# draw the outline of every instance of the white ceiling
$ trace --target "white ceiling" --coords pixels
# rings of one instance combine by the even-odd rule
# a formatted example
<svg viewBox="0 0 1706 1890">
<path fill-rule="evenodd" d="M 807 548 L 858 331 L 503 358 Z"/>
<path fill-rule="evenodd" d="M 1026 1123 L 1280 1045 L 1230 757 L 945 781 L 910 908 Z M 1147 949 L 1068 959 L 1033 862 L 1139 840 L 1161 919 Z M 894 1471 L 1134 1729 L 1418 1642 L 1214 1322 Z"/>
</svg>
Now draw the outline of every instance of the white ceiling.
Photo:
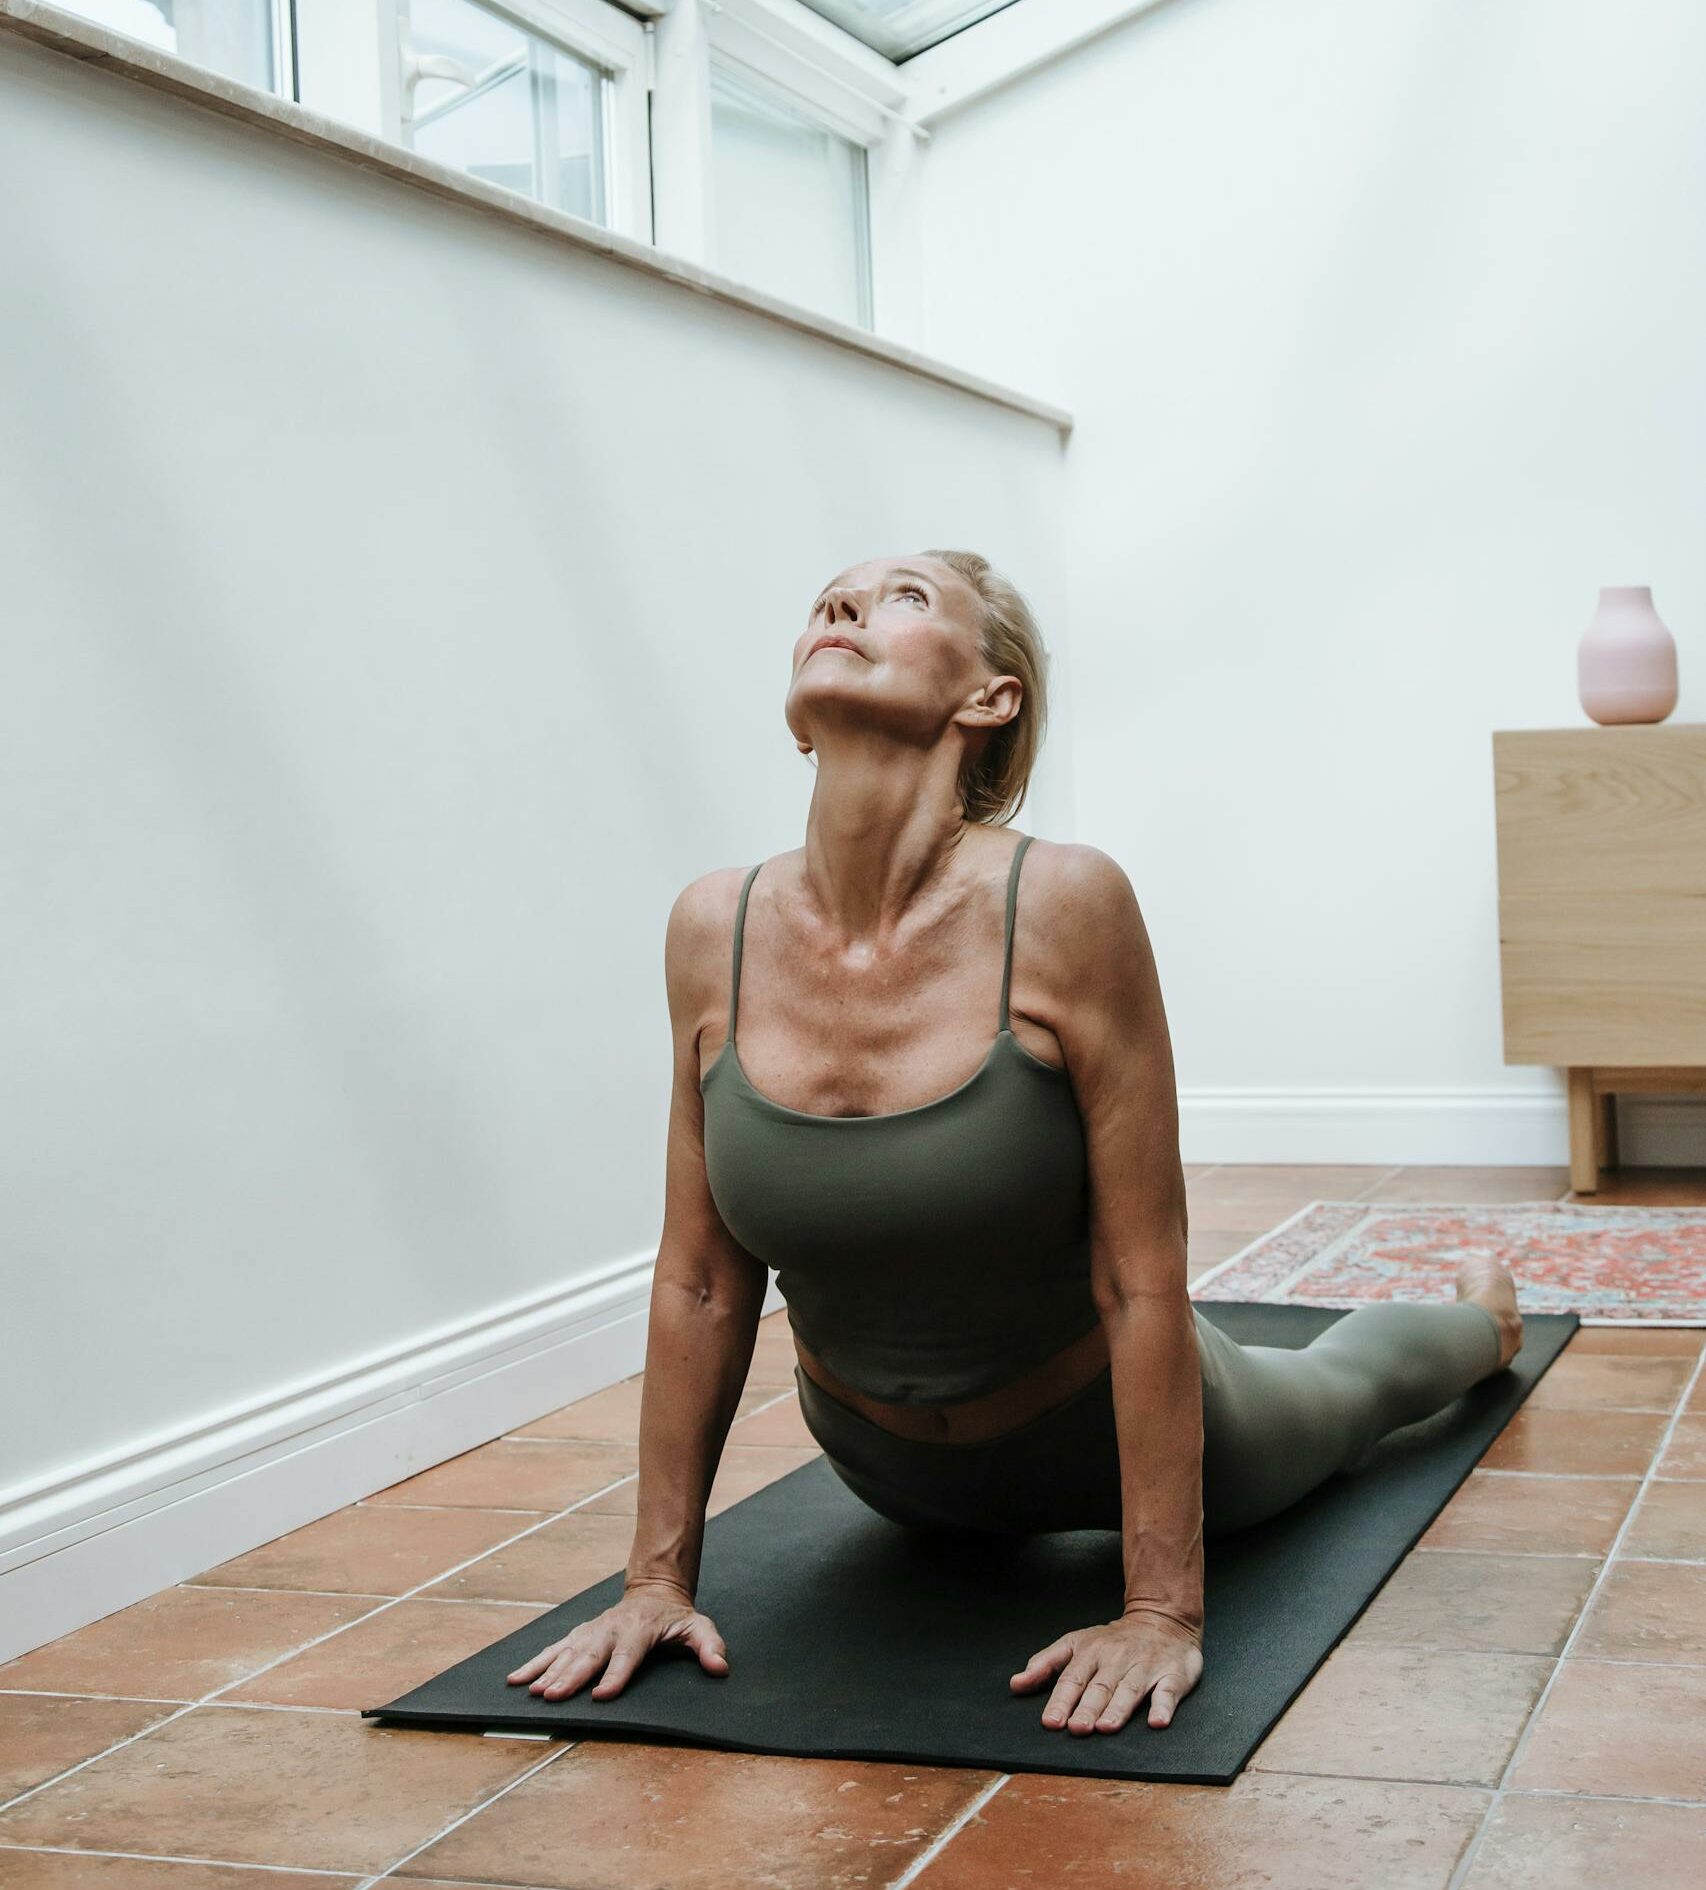
<svg viewBox="0 0 1706 1890">
<path fill-rule="evenodd" d="M 1017 0 L 803 0 L 807 6 L 892 60 L 901 61 L 947 38 L 958 31 L 1003 9 Z"/>
</svg>

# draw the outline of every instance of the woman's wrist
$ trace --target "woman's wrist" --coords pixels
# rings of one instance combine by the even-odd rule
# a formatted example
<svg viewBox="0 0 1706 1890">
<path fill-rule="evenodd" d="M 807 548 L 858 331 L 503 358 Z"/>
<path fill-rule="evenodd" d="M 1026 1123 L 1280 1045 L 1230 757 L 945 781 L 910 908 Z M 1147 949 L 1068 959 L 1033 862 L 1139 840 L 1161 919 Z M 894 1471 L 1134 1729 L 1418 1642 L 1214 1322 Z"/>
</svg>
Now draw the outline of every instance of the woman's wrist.
<svg viewBox="0 0 1706 1890">
<path fill-rule="evenodd" d="M 643 1490 L 624 1570 L 625 1588 L 648 1584 L 674 1588 L 691 1598 L 696 1588 L 700 1571 L 706 1506 L 689 1507 L 686 1495 L 675 1491 L 666 1496 Z"/>
<path fill-rule="evenodd" d="M 1149 1599 L 1135 1599 L 1126 1601 L 1122 1613 L 1122 1620 L 1144 1615 L 1158 1615 L 1168 1619 L 1200 1640 L 1204 1624 L 1204 1611 L 1200 1604 L 1195 1606 L 1165 1603 Z"/>
<path fill-rule="evenodd" d="M 641 1588 L 650 1587 L 662 1588 L 678 1595 L 690 1602 L 694 1599 L 694 1586 L 679 1575 L 655 1574 L 624 1574 L 624 1594 L 629 1593 Z"/>
</svg>

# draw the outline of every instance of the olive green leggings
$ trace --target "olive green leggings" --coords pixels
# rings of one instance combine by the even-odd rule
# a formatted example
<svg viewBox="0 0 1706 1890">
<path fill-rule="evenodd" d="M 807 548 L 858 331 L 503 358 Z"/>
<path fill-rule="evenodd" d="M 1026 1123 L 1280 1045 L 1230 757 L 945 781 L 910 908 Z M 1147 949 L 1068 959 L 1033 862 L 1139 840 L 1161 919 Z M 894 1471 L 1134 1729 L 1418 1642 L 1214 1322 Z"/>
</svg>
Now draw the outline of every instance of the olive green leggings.
<svg viewBox="0 0 1706 1890">
<path fill-rule="evenodd" d="M 1203 1391 L 1203 1503 L 1205 1536 L 1223 1534 L 1275 1515 L 1338 1470 L 1356 1470 L 1388 1432 L 1431 1415 L 1498 1368 L 1500 1329 L 1492 1314 L 1470 1301 L 1444 1303 L 1382 1302 L 1357 1307 L 1300 1349 L 1239 1344 L 1195 1311 Z M 1065 1401 L 1007 1433 L 979 1442 L 916 1441 L 895 1436 L 828 1394 L 797 1366 L 795 1371 L 805 1423 L 843 1482 L 871 1508 L 900 1523 L 1007 1535 L 1121 1526 L 1120 1469 L 1110 1366 Z"/>
</svg>

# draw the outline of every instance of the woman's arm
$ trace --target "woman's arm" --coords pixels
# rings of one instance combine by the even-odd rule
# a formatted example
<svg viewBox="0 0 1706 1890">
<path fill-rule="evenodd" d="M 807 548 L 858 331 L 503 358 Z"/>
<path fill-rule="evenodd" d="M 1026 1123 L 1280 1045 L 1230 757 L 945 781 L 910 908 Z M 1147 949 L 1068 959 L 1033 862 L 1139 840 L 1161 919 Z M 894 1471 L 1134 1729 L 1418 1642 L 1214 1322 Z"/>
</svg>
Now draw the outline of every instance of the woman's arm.
<svg viewBox="0 0 1706 1890">
<path fill-rule="evenodd" d="M 1093 1290 L 1107 1331 L 1121 1468 L 1124 1587 L 1122 1622 L 1156 1628 L 1154 1636 L 1087 1631 L 1043 1651 L 1017 1679 L 1033 1685 L 1071 1646 L 1043 1723 L 1115 1730 L 1153 1683 L 1152 1724 L 1167 1724 L 1176 1699 L 1200 1674 L 1203 1601 L 1201 1369 L 1187 1284 L 1187 1204 L 1179 1148 L 1177 1098 L 1170 1040 L 1154 957 L 1133 889 L 1118 863 L 1091 846 L 1050 848 L 1048 883 L 1034 889 L 1029 911 L 1047 913 L 1045 946 L 1032 956 L 1084 1122 L 1090 1177 Z"/>
<path fill-rule="evenodd" d="M 1093 1287 L 1108 1337 L 1122 1476 L 1125 1609 L 1165 1613 L 1200 1639 L 1203 1622 L 1202 1470 L 1203 1438 L 1201 1370 L 1187 1281 L 1187 1199 L 1180 1156 L 1176 1083 L 1168 1026 L 1153 952 L 1134 891 L 1119 864 L 1093 848 L 1076 846 L 1063 866 L 1064 895 L 1054 904 L 1073 931 L 1062 941 L 1079 971 L 1059 1032 L 1085 1126 L 1090 1172 Z"/>
<path fill-rule="evenodd" d="M 666 932 L 665 966 L 674 1049 L 672 1097 L 667 1140 L 665 1217 L 653 1279 L 640 1419 L 637 1521 L 621 1599 L 591 1620 L 579 1623 L 506 1677 L 551 1702 L 571 1695 L 592 1679 L 591 1699 L 613 1698 L 660 1640 L 693 1648 L 707 1673 L 727 1673 L 727 1651 L 714 1622 L 694 1605 L 710 1486 L 750 1365 L 767 1276 L 765 1267 L 732 1239 L 711 1199 L 704 1165 L 698 1041 L 705 1017 L 722 1003 L 734 907 L 740 871 L 697 879 L 676 898 Z"/>
<path fill-rule="evenodd" d="M 676 898 L 666 930 L 665 969 L 674 1046 L 674 1074 L 667 1144 L 665 1212 L 652 1288 L 640 1418 L 637 1524 L 624 1587 L 662 1583 L 692 1597 L 697 1585 L 709 1489 L 749 1372 L 767 1277 L 766 1267 L 733 1241 L 711 1197 L 705 1170 L 699 1039 L 713 991 L 720 1010 L 726 996 L 733 907 L 726 880 L 740 878 L 733 869 L 696 880 Z"/>
</svg>

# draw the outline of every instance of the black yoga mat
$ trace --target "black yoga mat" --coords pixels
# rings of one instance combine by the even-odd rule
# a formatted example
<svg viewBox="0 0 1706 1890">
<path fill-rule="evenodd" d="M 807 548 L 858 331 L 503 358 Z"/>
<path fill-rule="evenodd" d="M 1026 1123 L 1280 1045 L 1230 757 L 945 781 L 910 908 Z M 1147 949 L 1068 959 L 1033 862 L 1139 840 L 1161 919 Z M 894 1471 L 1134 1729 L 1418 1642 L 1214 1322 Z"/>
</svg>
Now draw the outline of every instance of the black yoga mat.
<svg viewBox="0 0 1706 1890">
<path fill-rule="evenodd" d="M 365 1717 L 420 1726 L 628 1738 L 794 1756 L 889 1761 L 1226 1785 L 1484 1453 L 1580 1323 L 1576 1314 L 1525 1314 L 1523 1346 L 1513 1363 L 1429 1418 L 1389 1434 L 1360 1471 L 1336 1474 L 1276 1518 L 1205 1544 L 1204 1674 L 1165 1728 L 1149 1728 L 1146 1702 L 1117 1733 L 1075 1734 L 1039 1724 L 1050 1685 L 1021 1696 L 1007 1684 L 1032 1653 L 1068 1630 L 1117 1616 L 1124 1588 L 1119 1535 L 1104 1529 L 1007 1539 L 913 1533 L 866 1508 L 820 1456 L 707 1521 L 697 1599 L 729 1645 L 730 1672 L 711 1676 L 680 1646 L 657 1648 L 612 1699 L 544 1701 L 504 1677 L 544 1646 L 620 1599 L 624 1577 L 618 1572 Z M 1297 1347 L 1345 1314 L 1338 1308 L 1198 1301 L 1203 1315 L 1240 1342 Z"/>
</svg>

